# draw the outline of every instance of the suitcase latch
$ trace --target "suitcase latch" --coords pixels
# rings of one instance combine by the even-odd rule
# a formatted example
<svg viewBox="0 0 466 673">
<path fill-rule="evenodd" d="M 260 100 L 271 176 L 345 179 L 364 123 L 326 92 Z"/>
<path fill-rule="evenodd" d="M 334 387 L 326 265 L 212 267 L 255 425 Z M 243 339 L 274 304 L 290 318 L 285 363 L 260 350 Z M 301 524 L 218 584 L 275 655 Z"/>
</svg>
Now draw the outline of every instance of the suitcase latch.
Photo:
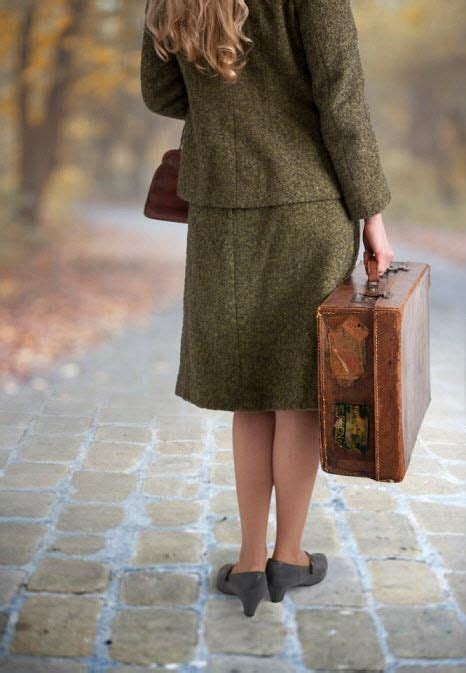
<svg viewBox="0 0 466 673">
<path fill-rule="evenodd" d="M 364 292 L 359 292 L 354 294 L 351 301 L 356 302 L 360 302 L 373 303 L 378 297 L 388 298 L 392 296 L 391 292 L 387 290 L 383 291 L 379 291 L 378 292 L 376 288 L 368 290 Z"/>
<path fill-rule="evenodd" d="M 392 261 L 377 282 L 372 283 L 368 281 L 364 290 L 354 294 L 351 301 L 356 302 L 360 302 L 373 303 L 374 300 L 380 297 L 384 298 L 388 298 L 392 296 L 392 293 L 386 289 L 386 278 L 389 272 L 408 271 L 410 270 L 410 266 L 409 262 L 402 262 Z"/>
<path fill-rule="evenodd" d="M 406 271 L 410 271 L 410 266 L 409 262 L 399 262 L 393 261 L 387 268 L 383 275 L 384 275 L 388 272 L 392 271 L 396 272 L 400 270 Z"/>
</svg>

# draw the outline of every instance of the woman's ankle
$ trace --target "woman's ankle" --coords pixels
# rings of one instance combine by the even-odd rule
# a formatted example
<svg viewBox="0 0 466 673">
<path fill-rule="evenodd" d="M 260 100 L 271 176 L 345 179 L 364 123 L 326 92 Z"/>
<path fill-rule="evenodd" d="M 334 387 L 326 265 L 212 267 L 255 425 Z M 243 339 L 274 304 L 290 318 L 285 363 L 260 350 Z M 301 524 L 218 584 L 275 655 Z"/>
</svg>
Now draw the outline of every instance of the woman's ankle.
<svg viewBox="0 0 466 673">
<path fill-rule="evenodd" d="M 266 547 L 262 553 L 256 550 L 252 550 L 240 549 L 239 558 L 235 566 L 235 571 L 264 570 L 268 556 L 268 550 Z"/>
<path fill-rule="evenodd" d="M 283 549 L 278 548 L 273 551 L 271 558 L 285 563 L 296 565 L 309 565 L 309 559 L 307 555 L 303 549 Z"/>
</svg>

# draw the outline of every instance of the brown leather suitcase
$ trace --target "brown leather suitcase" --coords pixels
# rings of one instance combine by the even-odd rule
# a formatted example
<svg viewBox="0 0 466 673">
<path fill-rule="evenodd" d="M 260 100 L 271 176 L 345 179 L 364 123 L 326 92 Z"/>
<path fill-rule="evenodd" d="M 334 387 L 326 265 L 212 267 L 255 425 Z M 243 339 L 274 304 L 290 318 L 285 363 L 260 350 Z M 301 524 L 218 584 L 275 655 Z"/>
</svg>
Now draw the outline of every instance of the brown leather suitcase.
<svg viewBox="0 0 466 673">
<path fill-rule="evenodd" d="M 422 420 L 431 400 L 430 376 L 430 302 L 431 266 L 425 263 L 413 262 L 392 262 L 383 275 L 377 278 L 375 257 L 368 261 L 368 275 L 361 260 L 350 276 L 327 296 L 317 309 L 318 351 L 318 400 L 320 427 L 320 457 L 322 469 L 328 473 L 364 477 L 379 481 L 396 482 L 402 481 L 406 473 Z"/>
</svg>

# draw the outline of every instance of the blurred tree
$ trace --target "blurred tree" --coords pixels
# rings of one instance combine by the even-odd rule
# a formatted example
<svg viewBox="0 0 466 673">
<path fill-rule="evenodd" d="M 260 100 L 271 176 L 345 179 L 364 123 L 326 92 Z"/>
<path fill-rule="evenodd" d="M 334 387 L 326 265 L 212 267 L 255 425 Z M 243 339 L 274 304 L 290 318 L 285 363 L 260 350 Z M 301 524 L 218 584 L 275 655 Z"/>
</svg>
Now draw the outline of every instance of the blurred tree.
<svg viewBox="0 0 466 673">
<path fill-rule="evenodd" d="M 88 0 L 65 0 L 66 16 L 56 23 L 56 34 L 46 36 L 52 43 L 49 59 L 51 76 L 48 90 L 43 99 L 41 115 L 34 114 L 32 108 L 34 67 L 31 62 L 33 58 L 34 25 L 40 7 L 35 0 L 29 0 L 25 4 L 19 27 L 18 55 L 16 80 L 17 80 L 19 143 L 19 197 L 17 207 L 17 220 L 29 226 L 36 226 L 40 219 L 40 210 L 45 188 L 52 173 L 57 166 L 60 135 L 68 93 L 76 78 L 76 69 L 73 57 L 75 44 L 80 32 Z"/>
</svg>

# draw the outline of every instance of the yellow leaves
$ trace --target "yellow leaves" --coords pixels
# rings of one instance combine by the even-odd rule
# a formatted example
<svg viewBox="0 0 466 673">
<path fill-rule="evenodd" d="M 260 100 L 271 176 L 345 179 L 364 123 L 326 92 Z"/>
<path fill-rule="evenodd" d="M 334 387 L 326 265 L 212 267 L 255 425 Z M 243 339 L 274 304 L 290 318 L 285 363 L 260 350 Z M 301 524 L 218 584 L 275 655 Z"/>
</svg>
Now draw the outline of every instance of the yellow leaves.
<svg viewBox="0 0 466 673">
<path fill-rule="evenodd" d="M 424 21 L 425 17 L 425 12 L 424 8 L 418 3 L 412 3 L 408 4 L 401 8 L 400 15 L 401 19 L 410 24 L 417 27 Z"/>
<path fill-rule="evenodd" d="M 6 278 L 4 279 L 0 279 L 0 299 L 4 299 L 9 298 L 16 294 L 19 288 L 19 284 L 16 279 L 10 278 Z"/>
<path fill-rule="evenodd" d="M 102 68 L 98 70 L 93 70 L 82 77 L 75 87 L 74 91 L 75 95 L 89 95 L 100 101 L 110 101 L 113 95 L 118 92 L 119 87 L 125 82 L 125 74 L 120 70 L 113 67 L 108 69 Z"/>
<path fill-rule="evenodd" d="M 93 48 L 91 55 L 92 59 L 94 62 L 95 66 L 111 65 L 115 59 L 115 49 L 99 45 L 98 45 Z"/>
<path fill-rule="evenodd" d="M 8 55 L 16 48 L 17 32 L 18 18 L 17 14 L 3 8 L 0 12 L 0 57 L 3 59 Z"/>
</svg>

